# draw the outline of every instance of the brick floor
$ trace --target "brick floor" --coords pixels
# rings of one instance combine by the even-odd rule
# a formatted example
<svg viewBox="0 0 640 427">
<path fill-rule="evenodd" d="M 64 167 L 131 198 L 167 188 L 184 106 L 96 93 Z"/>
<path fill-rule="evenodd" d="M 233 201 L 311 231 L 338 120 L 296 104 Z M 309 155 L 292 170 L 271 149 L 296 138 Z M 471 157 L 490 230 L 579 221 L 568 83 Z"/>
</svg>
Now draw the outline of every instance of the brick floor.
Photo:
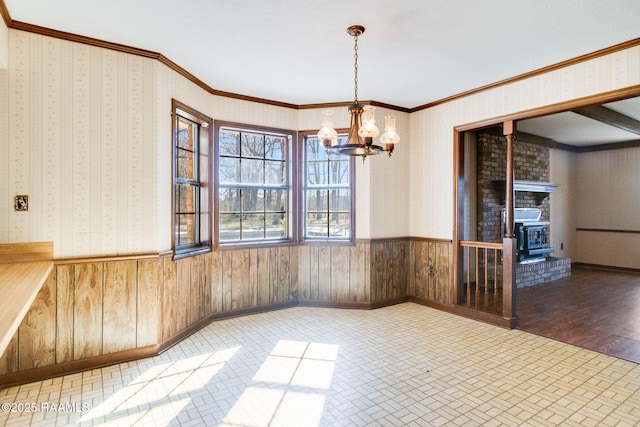
<svg viewBox="0 0 640 427">
<path fill-rule="evenodd" d="M 640 424 L 640 365 L 519 331 L 507 330 L 410 303 L 368 311 L 301 307 L 217 321 L 157 357 L 1 390 L 0 403 L 35 404 L 38 413 L 0 411 L 0 425 L 15 426 L 85 425 L 136 426 L 367 426 L 372 425 L 395 426 L 481 426 L 555 426 L 631 426 Z M 59 411 L 41 412 L 42 404 L 55 404 Z"/>
</svg>

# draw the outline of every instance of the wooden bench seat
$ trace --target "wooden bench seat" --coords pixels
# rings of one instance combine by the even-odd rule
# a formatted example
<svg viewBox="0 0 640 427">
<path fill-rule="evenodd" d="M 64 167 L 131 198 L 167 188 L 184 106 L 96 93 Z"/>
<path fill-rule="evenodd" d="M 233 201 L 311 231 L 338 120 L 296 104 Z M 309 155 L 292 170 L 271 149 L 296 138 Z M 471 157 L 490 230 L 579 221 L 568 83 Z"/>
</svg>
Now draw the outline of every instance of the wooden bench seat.
<svg viewBox="0 0 640 427">
<path fill-rule="evenodd" d="M 40 242 L 34 243 L 0 244 L 0 355 L 3 354 L 35 299 L 42 286 L 53 268 L 53 242 Z"/>
</svg>

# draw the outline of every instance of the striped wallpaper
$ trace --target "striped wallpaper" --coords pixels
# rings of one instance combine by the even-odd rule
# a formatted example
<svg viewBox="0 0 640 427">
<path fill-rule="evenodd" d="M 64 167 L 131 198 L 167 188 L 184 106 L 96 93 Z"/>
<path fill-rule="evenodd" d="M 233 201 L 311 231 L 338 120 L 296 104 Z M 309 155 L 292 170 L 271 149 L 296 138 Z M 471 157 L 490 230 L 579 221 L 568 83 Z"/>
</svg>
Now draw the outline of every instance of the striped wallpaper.
<svg viewBox="0 0 640 427">
<path fill-rule="evenodd" d="M 216 119 L 291 129 L 317 129 L 322 109 L 298 110 L 211 95 L 171 69 L 154 60 L 16 30 L 9 30 L 8 69 L 0 68 L 0 139 L 7 142 L 0 145 L 0 242 L 13 242 L 54 240 L 55 258 L 145 253 L 170 249 L 171 167 L 171 101 L 172 97 Z M 640 47 L 636 47 L 439 105 L 410 114 L 394 112 L 402 140 L 390 160 L 384 155 L 357 162 L 357 237 L 363 239 L 405 236 L 451 239 L 453 227 L 453 130 L 455 126 L 624 87 L 640 84 Z M 13 199 L 16 194 L 29 194 L 30 212 L 13 212 Z M 347 108 L 336 108 L 337 126 L 348 126 Z M 381 128 L 386 110 L 380 107 L 376 115 Z"/>
</svg>

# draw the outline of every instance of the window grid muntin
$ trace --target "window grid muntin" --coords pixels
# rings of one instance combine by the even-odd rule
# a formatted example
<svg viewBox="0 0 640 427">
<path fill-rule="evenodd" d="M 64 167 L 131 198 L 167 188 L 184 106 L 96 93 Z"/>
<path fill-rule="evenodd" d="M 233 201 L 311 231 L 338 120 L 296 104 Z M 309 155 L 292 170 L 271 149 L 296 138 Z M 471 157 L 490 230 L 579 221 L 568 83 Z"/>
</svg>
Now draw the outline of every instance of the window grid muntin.
<svg viewBox="0 0 640 427">
<path fill-rule="evenodd" d="M 303 223 L 302 234 L 304 240 L 331 240 L 340 241 L 351 240 L 353 227 L 352 211 L 353 207 L 352 202 L 351 165 L 350 160 L 336 154 L 328 155 L 324 153 L 324 148 L 320 140 L 313 136 L 304 136 L 302 146 L 303 152 L 302 181 L 303 185 L 301 207 L 303 214 L 301 219 Z M 332 209 L 331 196 L 331 191 L 345 191 L 348 209 Z M 310 164 L 320 167 L 324 166 L 326 179 L 322 179 L 323 183 L 310 183 L 312 174 Z M 320 192 L 326 192 L 326 198 L 323 202 L 326 208 L 318 209 L 310 208 L 309 202 Z M 332 179 L 331 166 L 336 165 L 343 175 L 343 179 Z M 336 224 L 332 217 L 337 219 L 338 231 L 342 225 L 347 227 L 341 232 L 332 232 L 332 225 Z M 339 143 L 345 142 L 347 135 L 339 135 Z M 321 177 L 316 170 L 313 174 L 317 179 Z M 311 219 L 314 215 L 318 221 L 315 225 Z M 314 152 L 310 153 L 309 148 L 314 148 Z M 321 226 L 313 230 L 314 225 Z M 347 168 L 339 169 L 341 165 Z"/>
<path fill-rule="evenodd" d="M 199 166 L 200 124 L 188 118 L 181 115 L 177 112 L 176 117 L 175 156 L 176 160 L 174 201 L 175 207 L 175 223 L 174 234 L 175 248 L 178 250 L 197 246 L 201 244 L 200 221 L 200 191 L 201 183 L 199 177 Z M 191 188 L 193 196 L 193 204 L 191 209 L 182 209 L 179 196 L 181 188 Z M 180 176 L 181 175 L 180 166 L 181 153 L 187 157 L 189 152 L 191 155 L 191 173 L 186 175 L 191 177 L 191 179 Z M 192 149 L 182 147 L 182 142 L 181 133 L 187 130 L 180 125 L 187 125 L 191 132 L 191 145 Z M 187 224 L 187 230 L 183 233 L 183 220 L 192 217 L 191 229 Z"/>
<path fill-rule="evenodd" d="M 230 164 L 229 160 L 237 159 L 237 170 L 235 175 L 239 180 L 235 182 L 219 178 L 218 185 L 219 201 L 218 221 L 219 219 L 218 238 L 221 244 L 248 243 L 279 241 L 285 241 L 289 239 L 291 230 L 290 215 L 291 202 L 290 197 L 291 188 L 289 174 L 290 165 L 287 160 L 292 139 L 291 135 L 273 133 L 256 130 L 248 130 L 238 129 L 222 126 L 218 132 L 219 147 L 218 156 L 219 169 L 218 176 L 222 173 L 222 164 Z M 245 210 L 242 201 L 244 192 L 250 190 L 263 191 L 263 197 L 262 210 L 258 211 Z M 228 190 L 238 190 L 238 210 L 222 210 L 222 194 Z M 284 209 L 274 210 L 269 210 L 264 195 L 266 191 L 282 191 L 283 199 L 281 205 Z M 261 162 L 261 183 L 253 182 L 245 182 L 247 165 L 257 161 Z M 252 215 L 262 215 L 260 220 L 262 237 L 249 236 L 248 226 L 246 218 Z M 267 164 L 272 165 L 281 164 L 282 179 L 280 184 L 267 183 Z M 222 232 L 232 233 L 225 225 L 232 223 L 222 221 L 225 216 L 232 218 L 237 216 L 239 225 L 238 229 L 234 233 L 239 237 L 235 238 L 223 237 Z M 281 230 L 277 236 L 269 235 L 268 219 L 273 217 L 279 214 L 283 223 L 281 227 L 271 228 L 271 230 Z M 262 146 L 258 151 L 260 156 L 253 152 L 247 153 L 249 145 L 247 136 L 254 140 L 261 139 Z M 271 156 L 267 146 L 271 142 L 280 143 L 280 156 Z M 235 150 L 229 150 L 229 138 L 231 134 L 236 135 Z"/>
</svg>

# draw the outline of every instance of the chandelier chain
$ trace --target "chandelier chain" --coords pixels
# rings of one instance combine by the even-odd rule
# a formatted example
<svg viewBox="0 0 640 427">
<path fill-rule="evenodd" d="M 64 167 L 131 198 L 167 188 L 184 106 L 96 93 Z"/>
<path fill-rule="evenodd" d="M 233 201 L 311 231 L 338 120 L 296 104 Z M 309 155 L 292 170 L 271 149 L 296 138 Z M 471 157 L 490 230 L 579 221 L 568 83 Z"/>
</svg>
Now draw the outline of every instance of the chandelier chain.
<svg viewBox="0 0 640 427">
<path fill-rule="evenodd" d="M 357 103 L 358 99 L 358 36 L 357 33 L 354 37 L 354 93 L 355 103 Z"/>
</svg>

